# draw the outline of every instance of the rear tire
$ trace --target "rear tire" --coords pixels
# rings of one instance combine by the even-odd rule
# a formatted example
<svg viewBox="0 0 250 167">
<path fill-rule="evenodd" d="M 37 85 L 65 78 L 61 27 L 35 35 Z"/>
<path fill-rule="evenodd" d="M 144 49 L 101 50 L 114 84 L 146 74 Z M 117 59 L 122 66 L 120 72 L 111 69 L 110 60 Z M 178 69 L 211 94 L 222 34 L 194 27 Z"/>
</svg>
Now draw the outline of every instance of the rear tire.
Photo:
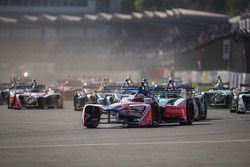
<svg viewBox="0 0 250 167">
<path fill-rule="evenodd" d="M 99 124 L 100 123 L 85 123 L 85 127 L 90 128 L 97 128 Z"/>
<path fill-rule="evenodd" d="M 232 103 L 233 99 L 233 95 L 230 99 L 230 102 L 229 107 L 230 113 L 234 113 L 236 111 L 232 110 L 233 101 Z"/>
<path fill-rule="evenodd" d="M 201 106 L 198 102 L 197 106 L 198 108 L 198 115 L 196 119 L 194 120 L 199 121 L 200 121 L 202 116 Z"/>
<path fill-rule="evenodd" d="M 201 118 L 202 120 L 206 120 L 207 118 L 207 103 L 205 98 L 204 101 L 205 99 L 204 106 L 204 113 L 202 117 Z"/>
<path fill-rule="evenodd" d="M 194 113 L 194 105 L 191 99 L 189 99 L 188 101 L 187 99 L 186 110 L 186 122 L 180 122 L 180 124 L 185 125 L 192 125 L 192 122 L 193 124 L 195 114 Z"/>
<path fill-rule="evenodd" d="M 7 103 L 8 109 L 12 109 L 12 107 L 10 105 L 9 97 L 8 95 Z"/>
<path fill-rule="evenodd" d="M 236 113 L 236 110 L 234 110 L 230 109 L 231 114 L 232 113 Z"/>
<path fill-rule="evenodd" d="M 160 109 L 157 103 L 155 102 L 154 101 L 151 105 L 152 111 L 152 126 L 155 127 L 159 126 L 160 118 Z"/>
</svg>

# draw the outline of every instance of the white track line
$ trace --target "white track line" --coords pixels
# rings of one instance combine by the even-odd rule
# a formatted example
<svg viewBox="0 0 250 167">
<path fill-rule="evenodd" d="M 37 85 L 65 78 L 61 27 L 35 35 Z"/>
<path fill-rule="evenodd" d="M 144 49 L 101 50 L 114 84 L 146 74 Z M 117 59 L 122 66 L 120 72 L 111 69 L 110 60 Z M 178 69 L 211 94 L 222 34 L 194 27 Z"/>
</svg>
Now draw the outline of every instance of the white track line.
<svg viewBox="0 0 250 167">
<path fill-rule="evenodd" d="M 212 143 L 229 143 L 250 142 L 250 139 L 245 139 L 247 140 L 220 140 L 204 141 L 170 141 L 154 142 L 149 142 L 133 143 L 129 143 L 132 145 L 153 145 L 157 144 L 161 145 L 172 144 L 201 144 L 205 143 L 203 144 L 209 143 L 207 144 Z"/>
<path fill-rule="evenodd" d="M 75 147 L 90 146 L 114 146 L 119 144 L 117 143 L 98 143 L 94 144 L 67 144 L 51 145 L 32 145 L 20 146 L 22 145 L 18 146 L 0 146 L 0 149 L 11 149 L 26 148 L 40 148 L 55 147 Z"/>
<path fill-rule="evenodd" d="M 0 149 L 16 149 L 35 148 L 47 148 L 66 147 L 81 147 L 90 146 L 88 147 L 95 146 L 109 146 L 128 145 L 164 145 L 183 144 L 201 144 L 220 143 L 243 143 L 250 142 L 250 139 L 247 139 L 243 140 L 221 140 L 203 141 L 170 141 L 152 142 L 145 142 L 127 143 L 96 143 L 90 144 L 92 143 L 86 144 L 67 144 L 49 145 L 22 145 L 4 146 L 0 146 Z"/>
</svg>

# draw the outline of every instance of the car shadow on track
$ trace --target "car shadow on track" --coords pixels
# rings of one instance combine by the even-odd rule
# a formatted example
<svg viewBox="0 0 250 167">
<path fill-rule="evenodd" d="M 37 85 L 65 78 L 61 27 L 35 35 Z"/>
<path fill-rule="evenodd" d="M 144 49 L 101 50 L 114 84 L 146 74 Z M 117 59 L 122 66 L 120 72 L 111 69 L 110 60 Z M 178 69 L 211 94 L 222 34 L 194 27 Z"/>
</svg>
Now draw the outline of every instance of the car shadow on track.
<svg viewBox="0 0 250 167">
<path fill-rule="evenodd" d="M 237 113 L 235 114 L 242 115 L 249 115 L 250 113 L 248 110 L 247 112 L 243 113 Z"/>
<path fill-rule="evenodd" d="M 210 122 L 195 122 L 191 125 L 187 125 L 173 124 L 167 124 L 159 125 L 159 128 L 170 127 L 186 127 L 184 126 L 188 127 L 197 126 L 212 125 L 214 123 Z"/>
<path fill-rule="evenodd" d="M 178 123 L 166 123 L 159 125 L 156 127 L 139 127 L 131 126 L 115 125 L 110 125 L 104 124 L 100 125 L 96 128 L 94 129 L 142 129 L 140 128 L 147 129 L 164 128 L 171 128 L 184 127 L 184 126 L 188 127 L 197 126 L 212 125 L 214 123 L 212 122 L 205 122 L 201 121 L 199 122 L 195 122 L 191 125 L 182 125 Z M 82 128 L 85 129 L 89 129 L 87 128 Z"/>
<path fill-rule="evenodd" d="M 207 118 L 206 120 L 202 120 L 198 122 L 203 122 L 212 121 L 223 120 L 223 118 L 221 117 L 217 117 L 215 118 Z"/>
</svg>

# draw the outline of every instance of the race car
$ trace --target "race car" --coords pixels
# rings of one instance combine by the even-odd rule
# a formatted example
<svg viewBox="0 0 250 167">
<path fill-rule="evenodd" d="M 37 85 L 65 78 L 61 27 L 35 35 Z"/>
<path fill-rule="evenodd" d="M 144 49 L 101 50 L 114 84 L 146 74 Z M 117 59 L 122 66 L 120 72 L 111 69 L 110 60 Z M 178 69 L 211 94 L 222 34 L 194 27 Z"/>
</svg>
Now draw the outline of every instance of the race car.
<svg viewBox="0 0 250 167">
<path fill-rule="evenodd" d="M 10 89 L 10 93 L 8 99 L 8 108 L 20 109 L 25 108 L 63 108 L 63 98 L 61 94 L 62 93 L 56 93 L 52 90 L 45 90 L 45 85 L 37 85 L 35 86 L 31 83 L 16 83 L 16 85 Z"/>
<path fill-rule="evenodd" d="M 214 108 L 229 108 L 230 102 L 230 100 L 232 96 L 232 91 L 229 87 L 229 83 L 216 83 L 216 85 L 208 90 L 203 92 L 204 95 L 206 99 L 207 103 L 208 106 Z"/>
<path fill-rule="evenodd" d="M 180 98 L 182 99 L 189 98 L 190 102 L 191 100 L 194 108 L 194 116 L 195 120 L 199 121 L 201 119 L 206 119 L 207 115 L 206 104 L 204 100 L 204 96 L 200 94 L 194 92 L 194 90 L 192 87 L 185 85 L 178 85 L 178 87 L 173 86 L 176 84 L 172 83 L 168 83 L 167 86 L 158 86 L 153 90 L 153 94 L 156 96 L 158 101 L 160 105 L 174 105 L 176 101 Z M 170 87 L 171 89 L 169 90 Z"/>
<path fill-rule="evenodd" d="M 152 127 L 157 126 L 161 123 L 177 122 L 178 123 L 187 125 L 191 125 L 195 117 L 195 114 L 193 101 L 191 98 L 181 97 L 177 99 L 172 105 L 166 104 L 162 105 L 158 103 L 154 96 L 147 97 L 142 94 L 133 94 L 126 100 L 106 106 L 97 104 L 87 104 L 84 108 L 82 114 L 82 126 L 89 128 L 96 128 L 101 123 L 119 123 L 127 126 L 146 127 Z M 181 90 L 177 92 L 181 95 Z"/>
<path fill-rule="evenodd" d="M 0 83 L 0 105 L 7 104 L 8 97 L 9 93 L 9 89 L 11 85 L 8 83 Z"/>
<path fill-rule="evenodd" d="M 96 104 L 109 105 L 111 104 L 119 101 L 121 97 L 121 93 L 117 90 L 122 88 L 115 86 L 108 85 L 110 86 L 105 86 L 103 90 L 99 91 L 91 91 L 87 89 L 82 90 L 80 91 L 76 91 L 74 94 L 74 103 L 73 101 L 75 111 L 82 111 L 83 107 L 87 104 Z"/>
<path fill-rule="evenodd" d="M 240 84 L 240 89 L 234 89 L 233 91 L 233 95 L 231 99 L 230 112 L 243 113 L 247 113 L 245 112 L 250 111 L 250 84 Z"/>
<path fill-rule="evenodd" d="M 66 79 L 68 80 L 63 80 L 57 81 L 57 84 L 56 89 L 58 89 L 62 94 L 64 99 L 67 100 L 72 100 L 74 96 L 74 92 L 79 91 L 77 90 L 81 90 L 82 85 L 81 81 L 77 80 Z"/>
<path fill-rule="evenodd" d="M 95 104 L 97 102 L 96 98 L 96 94 L 92 92 L 87 90 L 86 88 L 85 90 L 81 91 L 76 91 L 74 94 L 74 98 L 73 103 L 75 112 L 76 111 L 82 111 L 83 108 L 86 104 L 91 103 Z"/>
</svg>

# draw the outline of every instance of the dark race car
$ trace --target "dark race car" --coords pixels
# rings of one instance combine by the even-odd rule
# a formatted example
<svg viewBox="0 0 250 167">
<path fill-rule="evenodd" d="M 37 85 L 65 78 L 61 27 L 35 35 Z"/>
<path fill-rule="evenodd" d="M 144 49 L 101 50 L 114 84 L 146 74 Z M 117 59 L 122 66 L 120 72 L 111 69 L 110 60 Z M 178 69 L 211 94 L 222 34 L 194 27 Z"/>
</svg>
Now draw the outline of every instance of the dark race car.
<svg viewBox="0 0 250 167">
<path fill-rule="evenodd" d="M 82 111 L 83 107 L 87 104 L 89 103 L 96 104 L 97 102 L 97 98 L 95 93 L 86 89 L 81 91 L 76 91 L 74 94 L 74 98 L 73 103 L 75 112 L 76 111 Z"/>
<path fill-rule="evenodd" d="M 233 95 L 231 100 L 230 111 L 230 112 L 243 113 L 247 113 L 245 112 L 250 111 L 250 84 L 240 84 L 240 89 L 237 89 L 233 90 Z"/>
<path fill-rule="evenodd" d="M 229 83 L 217 83 L 214 87 L 209 89 L 209 90 L 203 92 L 204 95 L 207 101 L 208 106 L 214 108 L 229 108 L 230 102 L 230 100 L 232 96 L 232 91 L 229 87 Z"/>
<path fill-rule="evenodd" d="M 52 90 L 45 90 L 45 85 L 37 85 L 35 86 L 31 83 L 17 83 L 15 86 L 10 89 L 10 93 L 8 99 L 8 108 L 20 109 L 25 108 L 63 108 L 63 98 L 61 94 L 62 93 L 56 93 Z"/>
<path fill-rule="evenodd" d="M 76 91 L 74 94 L 74 103 L 73 101 L 75 111 L 82 111 L 84 106 L 87 104 L 96 104 L 109 105 L 111 104 L 119 101 L 121 97 L 121 93 L 118 91 L 122 88 L 121 87 L 109 85 L 110 86 L 105 86 L 102 90 L 98 91 L 92 91 L 88 89 L 85 89 L 80 91 Z"/>
<path fill-rule="evenodd" d="M 81 81 L 77 80 L 73 80 L 67 79 L 69 80 L 63 80 L 57 81 L 57 84 L 56 89 L 58 89 L 62 94 L 64 99 L 67 100 L 72 100 L 74 96 L 74 92 L 79 91 L 77 90 L 81 90 L 82 85 Z"/>
</svg>

